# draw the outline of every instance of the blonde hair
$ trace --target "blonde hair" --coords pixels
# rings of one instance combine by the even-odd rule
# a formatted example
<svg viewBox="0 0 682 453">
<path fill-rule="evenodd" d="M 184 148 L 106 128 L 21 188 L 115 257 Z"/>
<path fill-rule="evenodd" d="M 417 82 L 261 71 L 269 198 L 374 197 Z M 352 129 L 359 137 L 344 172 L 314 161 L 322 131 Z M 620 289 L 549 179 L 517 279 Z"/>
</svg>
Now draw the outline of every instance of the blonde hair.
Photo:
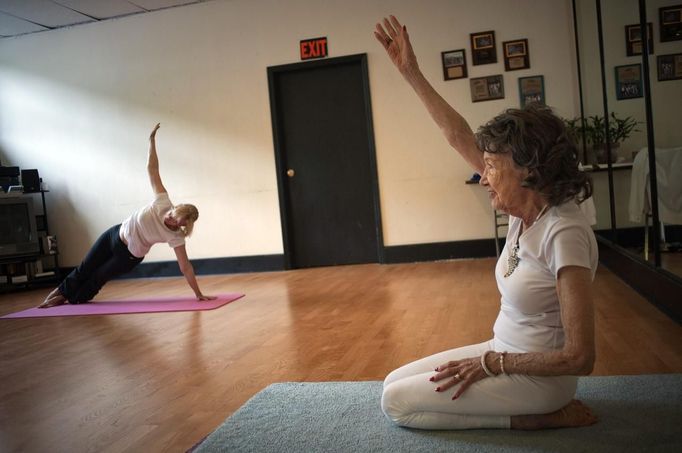
<svg viewBox="0 0 682 453">
<path fill-rule="evenodd" d="M 175 213 L 178 218 L 186 220 L 187 224 L 180 228 L 182 232 L 185 237 L 189 237 L 192 233 L 194 224 L 198 218 L 199 214 L 198 210 L 195 205 L 189 204 L 178 204 L 174 208 Z"/>
</svg>

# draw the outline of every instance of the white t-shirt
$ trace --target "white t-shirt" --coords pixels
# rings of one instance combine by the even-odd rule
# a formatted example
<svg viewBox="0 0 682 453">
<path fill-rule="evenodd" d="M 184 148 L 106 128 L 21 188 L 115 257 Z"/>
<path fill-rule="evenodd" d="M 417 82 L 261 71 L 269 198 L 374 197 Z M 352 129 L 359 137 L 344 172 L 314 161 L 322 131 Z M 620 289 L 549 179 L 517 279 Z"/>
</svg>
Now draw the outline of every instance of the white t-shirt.
<svg viewBox="0 0 682 453">
<path fill-rule="evenodd" d="M 179 247 L 185 243 L 185 238 L 180 230 L 176 231 L 170 230 L 163 222 L 164 217 L 173 207 L 167 193 L 158 193 L 153 202 L 134 213 L 122 223 L 120 231 L 127 243 L 129 251 L 135 256 L 139 258 L 144 257 L 149 251 L 152 245 L 159 243 L 168 243 L 171 248 Z"/>
<path fill-rule="evenodd" d="M 520 236 L 518 256 L 521 260 L 512 274 L 505 278 L 508 267 L 508 259 L 522 224 L 522 219 L 511 216 L 506 244 L 497 263 L 495 273 L 501 297 L 501 308 L 494 327 L 494 337 L 517 352 L 539 352 L 561 349 L 564 343 L 564 334 L 556 285 L 559 270 L 566 266 L 578 266 L 590 269 L 593 279 L 596 272 L 598 261 L 598 251 L 595 236 L 584 215 L 575 202 L 571 201 L 551 208 Z"/>
</svg>

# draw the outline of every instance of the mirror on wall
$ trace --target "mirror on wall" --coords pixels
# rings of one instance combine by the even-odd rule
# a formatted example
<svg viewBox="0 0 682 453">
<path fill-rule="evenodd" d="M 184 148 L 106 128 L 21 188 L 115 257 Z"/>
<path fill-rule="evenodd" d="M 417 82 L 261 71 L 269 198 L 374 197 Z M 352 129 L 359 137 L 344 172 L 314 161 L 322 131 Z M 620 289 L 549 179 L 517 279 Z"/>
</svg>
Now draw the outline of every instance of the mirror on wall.
<svg viewBox="0 0 682 453">
<path fill-rule="evenodd" d="M 647 21 L 653 23 L 654 52 L 649 58 L 650 63 L 651 97 L 653 139 L 655 143 L 656 169 L 660 248 L 660 267 L 682 278 L 682 131 L 679 110 L 682 105 L 682 0 L 646 0 Z M 649 252 L 648 260 L 653 262 L 653 258 Z"/>
<path fill-rule="evenodd" d="M 613 167 L 612 173 L 613 223 L 610 234 L 615 243 L 643 259 L 645 254 L 655 255 L 646 247 L 645 212 L 646 185 L 648 164 L 647 132 L 648 128 L 646 113 L 642 51 L 641 35 L 640 30 L 639 0 L 601 0 L 601 18 L 604 55 L 605 84 Z M 604 106 L 602 101 L 601 110 L 603 116 Z M 655 49 L 650 45 L 650 51 Z"/>
<path fill-rule="evenodd" d="M 646 20 L 650 25 L 648 35 L 651 120 L 647 121 L 647 105 L 642 47 L 645 41 L 640 30 L 640 0 L 576 0 L 576 26 L 581 75 L 583 119 L 577 123 L 585 144 L 582 151 L 584 165 L 592 172 L 595 188 L 594 200 L 597 211 L 596 233 L 618 245 L 630 255 L 657 266 L 682 278 L 682 161 L 682 128 L 675 112 L 682 103 L 682 39 L 661 42 L 660 16 L 669 9 L 682 9 L 680 0 L 646 0 Z M 652 178 L 649 162 L 649 140 L 654 142 L 656 174 Z M 679 62 L 680 79 L 674 79 L 675 69 L 664 66 L 668 61 Z M 605 144 L 606 123 L 610 138 L 610 164 Z M 654 191 L 658 202 L 655 208 L 652 203 Z M 599 52 L 600 28 L 603 54 Z M 668 55 L 680 54 L 680 61 Z M 660 221 L 657 229 L 653 224 L 657 222 L 655 213 Z M 655 188 L 650 185 L 651 179 L 656 181 Z M 675 33 L 669 30 L 666 39 Z M 674 19 L 672 13 L 666 20 Z"/>
</svg>

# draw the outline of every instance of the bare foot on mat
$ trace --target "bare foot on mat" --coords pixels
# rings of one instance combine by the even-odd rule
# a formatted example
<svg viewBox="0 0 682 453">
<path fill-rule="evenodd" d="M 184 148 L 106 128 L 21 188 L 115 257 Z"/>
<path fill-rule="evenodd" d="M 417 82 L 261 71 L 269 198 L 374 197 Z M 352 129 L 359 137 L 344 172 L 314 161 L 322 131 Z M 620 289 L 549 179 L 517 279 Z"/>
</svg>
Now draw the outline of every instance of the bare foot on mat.
<svg viewBox="0 0 682 453">
<path fill-rule="evenodd" d="M 533 430 L 553 428 L 589 426 L 597 422 L 597 419 L 592 412 L 590 408 L 578 400 L 572 400 L 569 404 L 558 411 L 548 414 L 511 416 L 511 429 Z"/>
</svg>

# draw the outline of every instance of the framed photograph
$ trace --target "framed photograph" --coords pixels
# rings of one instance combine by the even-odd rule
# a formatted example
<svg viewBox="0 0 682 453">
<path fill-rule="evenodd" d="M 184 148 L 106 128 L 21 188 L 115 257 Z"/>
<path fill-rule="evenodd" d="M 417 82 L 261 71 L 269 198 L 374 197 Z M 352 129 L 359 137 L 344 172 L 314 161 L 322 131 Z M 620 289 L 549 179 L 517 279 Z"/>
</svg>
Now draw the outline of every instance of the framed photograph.
<svg viewBox="0 0 682 453">
<path fill-rule="evenodd" d="M 491 76 L 475 78 L 470 79 L 470 83 L 472 102 L 476 102 L 500 99 L 504 99 L 504 84 L 502 75 L 493 75 Z"/>
<path fill-rule="evenodd" d="M 642 54 L 642 43 L 641 28 L 639 24 L 625 25 L 626 45 L 626 52 L 627 56 L 636 56 Z M 653 42 L 653 27 L 652 23 L 647 23 L 648 35 L 648 46 L 649 44 L 648 52 L 650 55 L 654 53 Z"/>
<path fill-rule="evenodd" d="M 630 64 L 632 65 L 615 66 L 615 76 L 616 96 L 617 100 L 623 100 L 643 97 L 642 78 L 642 69 L 641 64 Z"/>
<path fill-rule="evenodd" d="M 484 32 L 474 33 L 470 34 L 471 47 L 472 51 L 472 65 L 478 65 L 497 63 L 495 35 L 493 31 L 486 31 Z"/>
<path fill-rule="evenodd" d="M 522 108 L 531 103 L 539 103 L 545 106 L 544 78 L 541 74 L 536 76 L 522 77 L 518 79 L 519 84 L 520 104 Z"/>
<path fill-rule="evenodd" d="M 671 80 L 682 79 L 682 53 L 677 54 L 659 55 L 657 58 L 658 81 L 667 81 Z"/>
<path fill-rule="evenodd" d="M 508 71 L 526 69 L 530 67 L 529 63 L 528 44 L 527 39 L 521 39 L 517 40 L 503 42 L 503 47 L 505 70 Z"/>
<path fill-rule="evenodd" d="M 454 50 L 442 52 L 441 51 L 444 80 L 450 80 L 463 78 L 467 78 L 467 69 L 465 49 L 460 49 L 458 50 Z"/>
<path fill-rule="evenodd" d="M 663 42 L 682 40 L 682 4 L 676 5 L 659 8 L 659 23 L 660 41 Z"/>
</svg>

